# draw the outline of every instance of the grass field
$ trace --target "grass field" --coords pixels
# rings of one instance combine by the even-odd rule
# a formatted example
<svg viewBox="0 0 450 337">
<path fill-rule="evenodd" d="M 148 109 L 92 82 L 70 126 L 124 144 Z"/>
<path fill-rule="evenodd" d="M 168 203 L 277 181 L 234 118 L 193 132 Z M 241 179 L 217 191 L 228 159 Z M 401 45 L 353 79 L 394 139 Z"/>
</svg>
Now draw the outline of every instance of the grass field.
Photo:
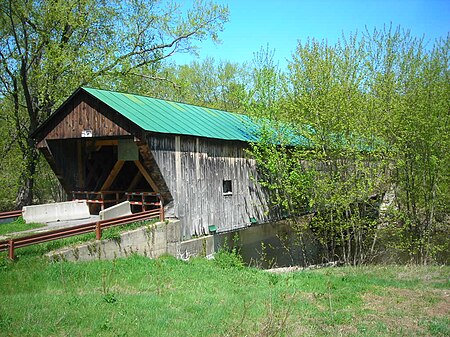
<svg viewBox="0 0 450 337">
<path fill-rule="evenodd" d="M 344 267 L 304 271 L 286 274 L 271 274 L 261 270 L 240 267 L 235 255 L 221 254 L 216 260 L 195 259 L 185 262 L 169 257 L 152 260 L 138 256 L 112 261 L 100 261 L 85 263 L 49 263 L 39 257 L 25 256 L 12 264 L 3 258 L 0 267 L 0 335 L 5 336 L 395 336 L 450 336 L 450 267 L 388 266 Z"/>
<path fill-rule="evenodd" d="M 19 232 L 32 229 L 40 228 L 45 226 L 44 224 L 34 223 L 28 223 L 30 224 L 25 223 L 25 222 L 21 216 L 14 221 L 9 223 L 4 223 L 0 224 L 0 236 L 7 235 L 12 233 Z"/>
</svg>

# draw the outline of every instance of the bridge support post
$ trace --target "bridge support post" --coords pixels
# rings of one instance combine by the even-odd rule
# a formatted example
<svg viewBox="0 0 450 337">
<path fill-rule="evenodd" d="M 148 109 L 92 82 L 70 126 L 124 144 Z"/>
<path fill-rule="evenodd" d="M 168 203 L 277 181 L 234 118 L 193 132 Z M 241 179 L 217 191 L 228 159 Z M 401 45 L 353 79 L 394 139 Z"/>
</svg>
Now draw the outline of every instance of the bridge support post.
<svg viewBox="0 0 450 337">
<path fill-rule="evenodd" d="M 159 196 L 160 210 L 160 221 L 163 222 L 164 222 L 165 215 L 164 212 L 164 207 L 163 200 L 161 196 Z"/>
<path fill-rule="evenodd" d="M 95 229 L 96 235 L 96 240 L 101 240 L 102 234 L 101 224 L 100 222 L 96 222 L 96 231 Z"/>
<path fill-rule="evenodd" d="M 14 260 L 14 242 L 13 240 L 9 240 L 9 252 L 8 256 L 10 260 Z"/>
</svg>

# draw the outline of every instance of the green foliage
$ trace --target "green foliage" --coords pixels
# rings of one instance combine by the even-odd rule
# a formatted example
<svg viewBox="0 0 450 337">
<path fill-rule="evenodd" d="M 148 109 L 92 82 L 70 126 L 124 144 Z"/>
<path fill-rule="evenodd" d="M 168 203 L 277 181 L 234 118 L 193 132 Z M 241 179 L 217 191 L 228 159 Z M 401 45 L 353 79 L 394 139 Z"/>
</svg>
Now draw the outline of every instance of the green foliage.
<svg viewBox="0 0 450 337">
<path fill-rule="evenodd" d="M 245 67 L 240 65 L 227 62 L 221 62 L 216 64 L 213 59 L 208 58 L 201 62 L 194 61 L 189 65 L 178 66 L 174 74 L 174 82 L 180 86 L 175 99 L 178 101 L 230 111 L 241 112 L 246 92 L 246 74 Z"/>
<path fill-rule="evenodd" d="M 231 251 L 225 248 L 220 249 L 214 256 L 214 262 L 220 267 L 224 269 L 234 268 L 241 269 L 244 267 L 244 262 L 242 257 L 238 252 L 237 248 L 235 246 Z"/>
<path fill-rule="evenodd" d="M 194 61 L 187 65 L 181 65 L 179 66 L 168 63 L 163 63 L 157 71 L 154 81 L 137 81 L 133 78 L 127 81 L 122 82 L 119 88 L 130 92 L 137 92 L 158 98 L 213 108 L 240 113 L 244 112 L 244 103 L 247 95 L 249 76 L 245 66 L 228 62 L 215 62 L 212 58 L 207 58 L 202 61 Z M 145 77 L 146 70 L 142 70 L 140 74 Z"/>
<path fill-rule="evenodd" d="M 227 238 L 217 253 L 214 254 L 214 260 L 215 264 L 223 269 L 233 268 L 242 269 L 245 265 L 242 256 L 240 255 L 239 240 L 239 234 L 236 232 L 231 241 L 231 246 L 230 248 Z"/>
<path fill-rule="evenodd" d="M 424 48 L 422 39 L 413 39 L 408 32 L 390 27 L 380 31 L 366 32 L 363 37 L 352 35 L 343 38 L 333 46 L 313 40 L 299 43 L 286 74 L 280 74 L 273 62 L 269 50 L 258 53 L 254 76 L 257 84 L 249 102 L 250 110 L 257 117 L 262 118 L 262 142 L 252 145 L 251 152 L 259 165 L 261 174 L 258 178 L 270 192 L 274 213 L 294 217 L 308 211 L 316 214 L 309 226 L 326 249 L 326 260 L 338 259 L 353 264 L 369 261 L 388 246 L 407 253 L 414 262 L 427 263 L 449 247 L 447 241 L 435 239 L 449 232 L 449 205 L 450 187 L 449 168 L 450 107 L 448 99 L 450 90 L 449 55 L 450 37 L 437 41 L 431 50 Z M 395 190 L 393 206 L 379 216 L 380 204 L 384 202 L 383 195 L 390 190 Z M 398 235 L 392 240 L 382 242 L 394 228 Z"/>
<path fill-rule="evenodd" d="M 448 169 L 450 161 L 448 149 L 450 137 L 450 104 L 448 100 L 450 92 L 450 35 L 445 39 L 437 40 L 431 49 L 426 49 L 422 39 L 414 39 L 409 34 L 398 29 L 373 31 L 370 42 L 384 45 L 383 52 L 371 55 L 369 71 L 370 86 L 373 93 L 370 97 L 381 137 L 390 147 L 389 154 L 392 159 L 392 182 L 395 187 L 396 209 L 392 216 L 391 227 L 396 227 L 401 234 L 401 243 L 411 259 L 418 263 L 426 263 L 433 260 L 441 247 L 436 246 L 436 237 L 449 232 L 448 205 L 450 194 L 450 174 Z M 443 245 L 448 247 L 448 241 Z"/>
</svg>

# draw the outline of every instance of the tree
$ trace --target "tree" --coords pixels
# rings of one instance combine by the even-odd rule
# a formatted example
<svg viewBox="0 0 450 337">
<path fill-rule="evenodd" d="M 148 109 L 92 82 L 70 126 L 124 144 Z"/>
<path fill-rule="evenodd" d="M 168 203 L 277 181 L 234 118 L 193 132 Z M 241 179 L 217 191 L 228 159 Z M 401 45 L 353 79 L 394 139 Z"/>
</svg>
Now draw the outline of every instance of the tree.
<svg viewBox="0 0 450 337">
<path fill-rule="evenodd" d="M 442 250 L 448 249 L 450 178 L 449 166 L 450 156 L 448 149 L 450 145 L 450 35 L 445 39 L 436 40 L 431 48 L 427 48 L 423 39 L 413 38 L 409 32 L 390 27 L 366 34 L 372 51 L 368 60 L 369 81 L 368 85 L 371 103 L 369 112 L 375 115 L 374 122 L 378 124 L 379 136 L 389 145 L 392 164 L 392 184 L 395 188 L 395 207 L 392 212 L 390 225 L 387 229 L 392 246 L 408 254 L 409 258 L 418 263 L 428 263 Z"/>
<path fill-rule="evenodd" d="M 212 58 L 207 58 L 201 62 L 194 61 L 187 65 L 179 66 L 176 72 L 174 81 L 179 84 L 178 99 L 184 102 L 229 111 L 242 112 L 243 104 L 246 94 L 246 80 L 247 75 L 244 67 L 237 64 L 223 61 L 216 64 Z"/>
<path fill-rule="evenodd" d="M 377 149 L 367 150 L 369 137 L 364 127 L 364 119 L 360 116 L 365 104 L 364 96 L 360 90 L 364 80 L 364 70 L 357 67 L 363 57 L 362 46 L 357 46 L 356 37 L 330 47 L 326 43 L 312 40 L 298 46 L 287 74 L 279 76 L 270 64 L 258 72 L 258 83 L 264 83 L 262 93 L 257 95 L 268 103 L 256 108 L 272 111 L 264 121 L 269 120 L 264 142 L 253 145 L 253 152 L 265 176 L 264 184 L 271 190 L 274 203 L 281 213 L 288 214 L 295 225 L 304 223 L 299 216 L 307 212 L 314 212 L 315 216 L 307 228 L 313 231 L 325 248 L 327 261 L 338 258 L 348 263 L 359 263 L 365 260 L 370 241 L 366 233 L 373 224 L 365 217 L 366 210 L 362 207 L 377 191 L 380 181 L 373 172 L 380 169 L 379 165 L 371 165 Z M 298 228 L 300 236 L 305 228 Z"/>
<path fill-rule="evenodd" d="M 394 249 L 407 254 L 414 262 L 425 263 L 433 259 L 440 250 L 448 249 L 450 177 L 448 166 L 450 162 L 449 148 L 450 124 L 449 37 L 436 41 L 432 49 L 425 48 L 423 40 L 412 38 L 409 32 L 389 27 L 361 36 L 344 37 L 334 45 L 312 40 L 299 44 L 285 75 L 275 76 L 274 68 L 267 65 L 257 72 L 263 86 L 257 87 L 255 97 L 261 97 L 264 104 L 253 104 L 257 117 L 270 117 L 263 120 L 263 142 L 253 144 L 252 151 L 263 174 L 263 184 L 270 189 L 275 210 L 290 215 L 292 221 L 305 210 L 315 215 L 305 229 L 311 230 L 326 249 L 328 260 L 338 259 L 351 264 L 362 263 L 373 258 L 377 250 Z M 380 200 L 391 187 L 395 192 L 395 206 L 387 210 L 387 218 L 378 217 Z"/>
<path fill-rule="evenodd" d="M 140 69 L 145 69 L 147 77 L 151 79 L 160 62 L 179 52 L 195 52 L 195 42 L 210 38 L 217 40 L 219 32 L 228 18 L 228 8 L 197 0 L 191 9 L 185 9 L 180 5 L 161 0 L 81 0 L 77 1 L 57 0 L 7 0 L 0 4 L 0 86 L 2 111 L 7 113 L 3 117 L 13 131 L 12 139 L 19 147 L 24 167 L 20 174 L 20 187 L 16 202 L 18 207 L 32 203 L 38 156 L 32 136 L 36 129 L 77 86 L 102 84 L 113 89 L 125 77 L 133 76 Z"/>
<path fill-rule="evenodd" d="M 157 78 L 162 80 L 154 81 L 124 83 L 124 89 L 133 92 L 140 92 L 153 97 L 224 110 L 234 112 L 242 113 L 247 91 L 248 75 L 245 67 L 235 63 L 225 62 L 220 62 L 216 63 L 212 58 L 207 58 L 201 61 L 193 61 L 189 64 L 183 65 L 178 65 L 165 63 L 158 69 Z M 145 74 L 140 75 L 145 77 Z"/>
</svg>

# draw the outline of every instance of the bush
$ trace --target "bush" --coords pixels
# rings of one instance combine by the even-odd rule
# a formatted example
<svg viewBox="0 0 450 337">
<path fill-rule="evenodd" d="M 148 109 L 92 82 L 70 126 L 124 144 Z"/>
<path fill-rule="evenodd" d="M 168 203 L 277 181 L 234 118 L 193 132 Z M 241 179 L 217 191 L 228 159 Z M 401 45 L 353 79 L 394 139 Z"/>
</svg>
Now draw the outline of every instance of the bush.
<svg viewBox="0 0 450 337">
<path fill-rule="evenodd" d="M 230 251 L 222 248 L 215 254 L 214 259 L 215 263 L 220 267 L 224 269 L 233 268 L 238 268 L 240 269 L 244 267 L 244 262 L 242 257 L 238 252 L 236 248 L 234 248 Z"/>
</svg>

